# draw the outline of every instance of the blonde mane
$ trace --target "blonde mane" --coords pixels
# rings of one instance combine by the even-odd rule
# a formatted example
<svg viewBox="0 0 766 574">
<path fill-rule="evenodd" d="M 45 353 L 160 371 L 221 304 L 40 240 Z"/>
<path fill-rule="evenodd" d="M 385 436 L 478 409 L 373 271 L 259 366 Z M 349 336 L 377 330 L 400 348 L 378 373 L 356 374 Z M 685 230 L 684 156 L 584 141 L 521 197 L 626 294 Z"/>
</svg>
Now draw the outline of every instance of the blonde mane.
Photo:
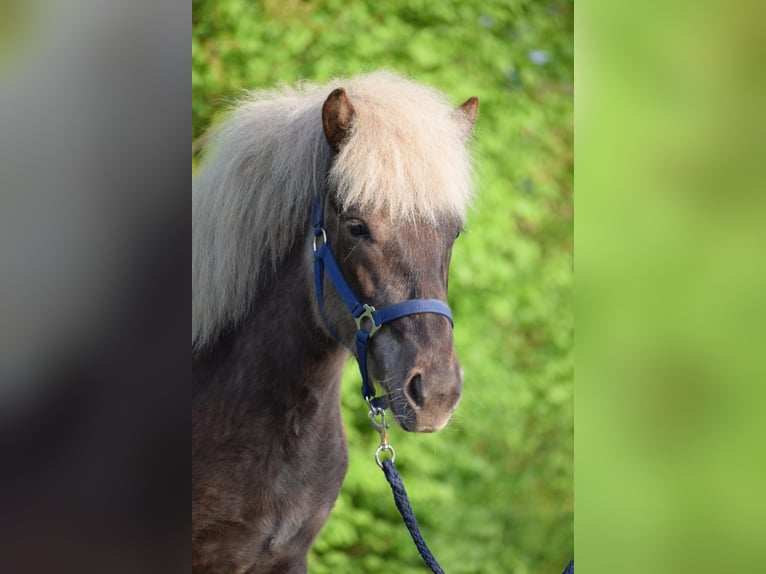
<svg viewBox="0 0 766 574">
<path fill-rule="evenodd" d="M 252 93 L 234 109 L 229 119 L 209 132 L 206 159 L 192 183 L 192 349 L 200 349 L 216 338 L 222 329 L 242 318 L 265 280 L 276 268 L 297 240 L 307 233 L 313 194 L 327 183 L 335 190 L 342 206 L 384 213 L 394 220 L 424 219 L 436 225 L 445 216 L 463 217 L 471 196 L 471 162 L 465 143 L 471 122 L 439 92 L 389 72 L 377 72 L 345 80 L 338 79 L 321 86 L 312 84 Z M 344 87 L 355 110 L 350 135 L 330 167 L 330 150 L 322 129 L 322 104 L 335 87 Z"/>
</svg>

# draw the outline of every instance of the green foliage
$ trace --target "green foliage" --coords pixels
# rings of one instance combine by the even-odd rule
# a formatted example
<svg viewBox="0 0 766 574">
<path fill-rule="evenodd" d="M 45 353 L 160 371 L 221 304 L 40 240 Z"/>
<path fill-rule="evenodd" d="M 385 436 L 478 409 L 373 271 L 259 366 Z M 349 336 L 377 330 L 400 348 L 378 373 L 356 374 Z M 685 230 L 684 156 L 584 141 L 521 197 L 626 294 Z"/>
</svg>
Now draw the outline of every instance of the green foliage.
<svg viewBox="0 0 766 574">
<path fill-rule="evenodd" d="M 397 461 L 425 537 L 440 562 L 450 574 L 536 573 L 560 571 L 573 554 L 573 222 L 572 191 L 573 169 L 573 7 L 571 1 L 495 0 L 306 1 L 298 0 L 194 0 L 193 9 L 192 66 L 192 129 L 196 139 L 241 91 L 309 79 L 317 82 L 383 67 L 398 71 L 451 94 L 455 105 L 476 94 L 481 101 L 473 148 L 477 163 L 477 197 L 466 231 L 456 243 L 450 277 L 450 304 L 454 312 L 456 345 L 465 373 L 464 396 L 450 426 L 435 435 L 413 435 L 394 428 L 390 438 L 397 450 Z M 359 375 L 351 364 L 344 377 L 343 402 L 350 452 L 350 468 L 339 500 L 310 557 L 309 569 L 313 574 L 391 571 L 406 574 L 425 571 L 395 508 L 384 477 L 371 458 L 377 442 L 358 392 Z"/>
</svg>

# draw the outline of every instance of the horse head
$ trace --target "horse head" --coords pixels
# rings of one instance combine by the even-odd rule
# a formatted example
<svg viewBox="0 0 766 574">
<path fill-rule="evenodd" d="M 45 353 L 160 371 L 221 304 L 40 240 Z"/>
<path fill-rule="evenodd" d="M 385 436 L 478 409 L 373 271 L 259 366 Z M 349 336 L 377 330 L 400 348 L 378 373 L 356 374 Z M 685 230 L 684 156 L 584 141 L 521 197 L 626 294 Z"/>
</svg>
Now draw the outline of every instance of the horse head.
<svg viewBox="0 0 766 574">
<path fill-rule="evenodd" d="M 325 241 L 335 255 L 338 268 L 358 299 L 379 310 L 409 299 L 447 301 L 448 272 L 453 244 L 463 224 L 462 216 L 451 211 L 395 217 L 385 203 L 346 201 L 328 183 L 323 202 Z M 371 339 L 365 362 L 370 378 L 383 389 L 393 415 L 403 429 L 418 432 L 435 432 L 446 425 L 461 396 L 463 374 L 454 347 L 451 319 L 438 312 L 416 312 L 396 319 L 380 327 Z M 332 151 L 331 162 L 337 161 L 346 144 L 352 145 L 356 109 L 344 89 L 340 88 L 330 94 L 323 106 L 322 123 L 325 137 Z M 350 316 L 347 305 L 325 278 L 323 322 L 342 343 L 358 355 L 355 343 L 358 327 Z M 466 139 L 475 120 L 479 100 L 471 98 L 454 111 L 456 123 Z M 381 157 L 379 165 L 386 165 L 386 159 Z M 407 125 L 397 127 L 406 133 Z"/>
</svg>

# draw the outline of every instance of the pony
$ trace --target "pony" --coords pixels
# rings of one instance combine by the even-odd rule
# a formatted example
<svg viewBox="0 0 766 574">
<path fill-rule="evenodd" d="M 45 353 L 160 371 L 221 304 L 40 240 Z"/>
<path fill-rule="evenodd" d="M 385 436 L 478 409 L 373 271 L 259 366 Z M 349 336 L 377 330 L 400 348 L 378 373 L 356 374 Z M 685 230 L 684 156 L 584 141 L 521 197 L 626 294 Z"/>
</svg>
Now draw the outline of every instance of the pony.
<svg viewBox="0 0 766 574">
<path fill-rule="evenodd" d="M 441 92 L 390 72 L 380 71 L 322 85 L 308 83 L 248 94 L 222 123 L 207 133 L 203 162 L 192 184 L 192 561 L 194 573 L 305 574 L 308 553 L 336 500 L 348 467 L 348 458 L 339 397 L 342 368 L 350 352 L 357 357 L 396 422 L 408 432 L 433 432 L 445 426 L 458 403 L 464 378 L 454 348 L 450 318 L 442 311 L 417 311 L 383 325 L 360 359 L 354 336 L 360 330 L 328 275 L 315 275 L 317 240 L 337 255 L 337 266 L 349 288 L 374 309 L 406 300 L 428 298 L 445 308 L 452 245 L 460 231 L 472 196 L 472 165 L 468 145 L 479 105 L 475 96 L 455 108 Z"/>
</svg>

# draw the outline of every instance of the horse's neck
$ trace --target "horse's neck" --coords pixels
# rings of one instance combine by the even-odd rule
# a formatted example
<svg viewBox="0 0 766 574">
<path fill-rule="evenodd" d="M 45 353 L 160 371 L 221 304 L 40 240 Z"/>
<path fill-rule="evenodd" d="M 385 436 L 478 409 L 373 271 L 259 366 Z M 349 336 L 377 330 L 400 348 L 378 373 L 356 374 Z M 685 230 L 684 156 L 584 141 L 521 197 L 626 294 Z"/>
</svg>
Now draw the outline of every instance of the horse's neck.
<svg viewBox="0 0 766 574">
<path fill-rule="evenodd" d="M 310 271 L 298 250 L 282 264 L 273 281 L 254 302 L 249 316 L 209 349 L 192 360 L 192 534 L 195 559 L 208 565 L 207 571 L 305 572 L 305 557 L 311 543 L 327 517 L 339 491 L 348 465 L 340 408 L 340 376 L 347 353 L 317 325 L 312 310 Z"/>
<path fill-rule="evenodd" d="M 273 410 L 291 409 L 302 401 L 337 406 L 340 375 L 347 352 L 335 342 L 317 325 L 312 310 L 310 273 L 300 249 L 296 248 L 280 266 L 269 285 L 260 291 L 247 318 L 217 341 L 212 348 L 193 361 L 193 395 L 216 393 L 216 388 L 226 387 L 225 396 L 241 403 L 257 401 L 259 410 L 267 405 Z"/>
</svg>

